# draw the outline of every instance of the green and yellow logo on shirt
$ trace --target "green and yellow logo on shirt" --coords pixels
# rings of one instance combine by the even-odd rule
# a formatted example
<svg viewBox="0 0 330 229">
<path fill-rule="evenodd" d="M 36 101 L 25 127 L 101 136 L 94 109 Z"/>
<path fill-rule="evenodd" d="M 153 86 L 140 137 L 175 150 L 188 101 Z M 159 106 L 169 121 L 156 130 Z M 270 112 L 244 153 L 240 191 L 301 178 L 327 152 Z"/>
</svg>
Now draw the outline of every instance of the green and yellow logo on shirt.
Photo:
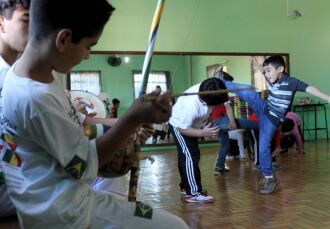
<svg viewBox="0 0 330 229">
<path fill-rule="evenodd" d="M 86 161 L 85 161 L 77 156 L 78 155 L 75 155 L 68 165 L 65 168 L 66 171 L 71 174 L 71 176 L 77 179 L 80 179 L 82 175 L 86 168 Z"/>
<path fill-rule="evenodd" d="M 20 158 L 15 152 L 8 149 L 7 149 L 4 155 L 2 160 L 7 163 L 12 165 L 16 167 L 21 167 L 21 160 Z"/>
<path fill-rule="evenodd" d="M 136 203 L 135 216 L 136 216 L 148 219 L 152 219 L 153 212 L 153 208 L 148 205 L 143 203 L 144 202 L 137 201 Z"/>
<path fill-rule="evenodd" d="M 8 146 L 9 146 L 11 150 L 15 151 L 17 147 L 16 143 L 12 138 L 10 135 L 6 134 L 2 134 L 1 137 L 1 139 L 5 141 Z"/>
</svg>

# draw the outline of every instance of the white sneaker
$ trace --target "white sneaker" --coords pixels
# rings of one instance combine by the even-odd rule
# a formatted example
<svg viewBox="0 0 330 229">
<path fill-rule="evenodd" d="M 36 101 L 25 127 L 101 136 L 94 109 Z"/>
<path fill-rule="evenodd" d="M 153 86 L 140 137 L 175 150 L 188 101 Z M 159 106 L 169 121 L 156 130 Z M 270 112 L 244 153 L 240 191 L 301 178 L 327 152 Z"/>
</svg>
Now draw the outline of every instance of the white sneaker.
<svg viewBox="0 0 330 229">
<path fill-rule="evenodd" d="M 187 195 L 186 190 L 185 189 L 181 189 L 181 195 Z"/>
<path fill-rule="evenodd" d="M 205 203 L 212 202 L 214 201 L 214 197 L 209 195 L 206 195 L 198 194 L 196 195 L 195 195 L 185 199 L 186 202 L 193 203 Z"/>
<path fill-rule="evenodd" d="M 235 156 L 227 155 L 226 158 L 226 160 L 234 160 L 235 158 Z"/>
</svg>

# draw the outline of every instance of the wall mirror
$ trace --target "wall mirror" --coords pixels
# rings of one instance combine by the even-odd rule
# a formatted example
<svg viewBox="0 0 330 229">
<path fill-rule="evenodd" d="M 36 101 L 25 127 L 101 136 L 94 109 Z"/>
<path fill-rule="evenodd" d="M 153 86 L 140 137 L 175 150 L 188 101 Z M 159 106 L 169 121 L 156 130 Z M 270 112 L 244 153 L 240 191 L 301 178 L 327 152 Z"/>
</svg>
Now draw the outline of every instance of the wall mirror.
<svg viewBox="0 0 330 229">
<path fill-rule="evenodd" d="M 154 52 L 150 73 L 147 91 L 153 91 L 156 85 L 160 85 L 163 91 L 170 90 L 174 93 L 182 92 L 191 86 L 198 83 L 211 76 L 215 64 L 222 64 L 227 72 L 234 76 L 236 82 L 241 83 L 254 85 L 257 91 L 263 90 L 266 86 L 266 82 L 261 72 L 255 68 L 251 62 L 253 56 L 257 58 L 258 62 L 262 63 L 267 56 L 274 55 L 283 55 L 287 64 L 287 73 L 290 69 L 289 53 L 223 53 L 201 52 Z M 113 51 L 93 51 L 88 60 L 85 60 L 73 69 L 72 72 L 95 71 L 100 72 L 100 83 L 102 92 L 108 95 L 109 99 L 118 98 L 121 102 L 119 110 L 119 115 L 125 112 L 138 94 L 139 84 L 141 80 L 141 74 L 144 58 L 144 52 Z M 166 141 L 166 135 L 164 141 L 147 141 L 151 144 L 159 142 L 162 144 L 174 143 Z M 71 79 L 67 79 L 62 81 L 66 84 Z"/>
</svg>

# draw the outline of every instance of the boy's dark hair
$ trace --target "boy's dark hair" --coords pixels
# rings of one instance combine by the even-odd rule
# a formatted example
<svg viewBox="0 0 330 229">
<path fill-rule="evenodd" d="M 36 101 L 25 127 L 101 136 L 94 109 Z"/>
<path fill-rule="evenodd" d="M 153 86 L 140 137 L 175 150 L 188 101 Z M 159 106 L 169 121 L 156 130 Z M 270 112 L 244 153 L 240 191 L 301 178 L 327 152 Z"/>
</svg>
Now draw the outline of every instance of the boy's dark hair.
<svg viewBox="0 0 330 229">
<path fill-rule="evenodd" d="M 30 0 L 0 0 L 0 15 L 9 20 L 12 18 L 13 13 L 17 7 L 17 6 L 21 6 L 25 9 L 29 9 L 30 5 Z"/>
<path fill-rule="evenodd" d="M 295 143 L 296 142 L 294 136 L 291 134 L 287 134 L 289 135 L 284 135 L 281 139 L 280 143 L 280 147 L 283 149 L 291 148 Z"/>
<path fill-rule="evenodd" d="M 113 100 L 112 98 L 112 103 L 113 105 L 121 103 L 120 102 L 120 100 L 116 98 L 114 98 Z"/>
<path fill-rule="evenodd" d="M 219 79 L 215 77 L 212 77 L 207 79 L 202 82 L 199 88 L 199 92 L 208 91 L 213 91 L 217 90 L 226 89 L 225 84 Z M 215 106 L 225 102 L 227 101 L 228 95 L 227 93 L 215 93 L 213 94 L 199 95 L 200 99 L 204 101 L 207 105 L 211 106 Z"/>
<path fill-rule="evenodd" d="M 263 63 L 263 66 L 271 65 L 275 67 L 275 68 L 282 67 L 285 69 L 286 65 L 285 66 L 285 62 L 282 56 L 279 55 L 269 56 Z"/>
<path fill-rule="evenodd" d="M 285 118 L 282 124 L 281 129 L 282 132 L 289 132 L 293 130 L 295 124 L 294 123 L 292 119 L 286 118 Z"/>
<path fill-rule="evenodd" d="M 83 38 L 88 37 L 92 37 L 96 35 L 101 31 L 111 15 L 114 9 L 108 2 L 107 0 L 80 0 L 76 1 L 72 0 L 34 0 L 31 2 L 30 17 L 30 30 L 29 38 L 33 41 L 39 41 L 47 37 L 52 33 L 59 29 L 70 29 L 72 32 L 72 42 L 77 43 Z"/>
</svg>

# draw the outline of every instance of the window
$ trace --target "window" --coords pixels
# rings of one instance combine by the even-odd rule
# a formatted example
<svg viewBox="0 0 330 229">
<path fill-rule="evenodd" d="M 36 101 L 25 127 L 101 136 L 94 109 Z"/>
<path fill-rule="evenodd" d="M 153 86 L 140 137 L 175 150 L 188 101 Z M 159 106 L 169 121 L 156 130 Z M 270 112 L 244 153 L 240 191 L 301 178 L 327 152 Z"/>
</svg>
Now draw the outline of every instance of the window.
<svg viewBox="0 0 330 229">
<path fill-rule="evenodd" d="M 155 90 L 155 89 L 158 84 L 161 88 L 163 92 L 167 91 L 171 85 L 170 80 L 169 72 L 165 71 L 154 71 L 149 74 L 149 76 L 147 86 L 146 93 L 149 93 Z M 134 89 L 134 94 L 135 98 L 138 98 L 142 80 L 142 72 L 140 71 L 133 71 Z"/>
<path fill-rule="evenodd" d="M 87 91 L 96 95 L 97 95 L 101 92 L 100 71 L 74 71 L 69 73 L 68 82 L 68 89 L 71 90 L 78 90 Z"/>
</svg>

